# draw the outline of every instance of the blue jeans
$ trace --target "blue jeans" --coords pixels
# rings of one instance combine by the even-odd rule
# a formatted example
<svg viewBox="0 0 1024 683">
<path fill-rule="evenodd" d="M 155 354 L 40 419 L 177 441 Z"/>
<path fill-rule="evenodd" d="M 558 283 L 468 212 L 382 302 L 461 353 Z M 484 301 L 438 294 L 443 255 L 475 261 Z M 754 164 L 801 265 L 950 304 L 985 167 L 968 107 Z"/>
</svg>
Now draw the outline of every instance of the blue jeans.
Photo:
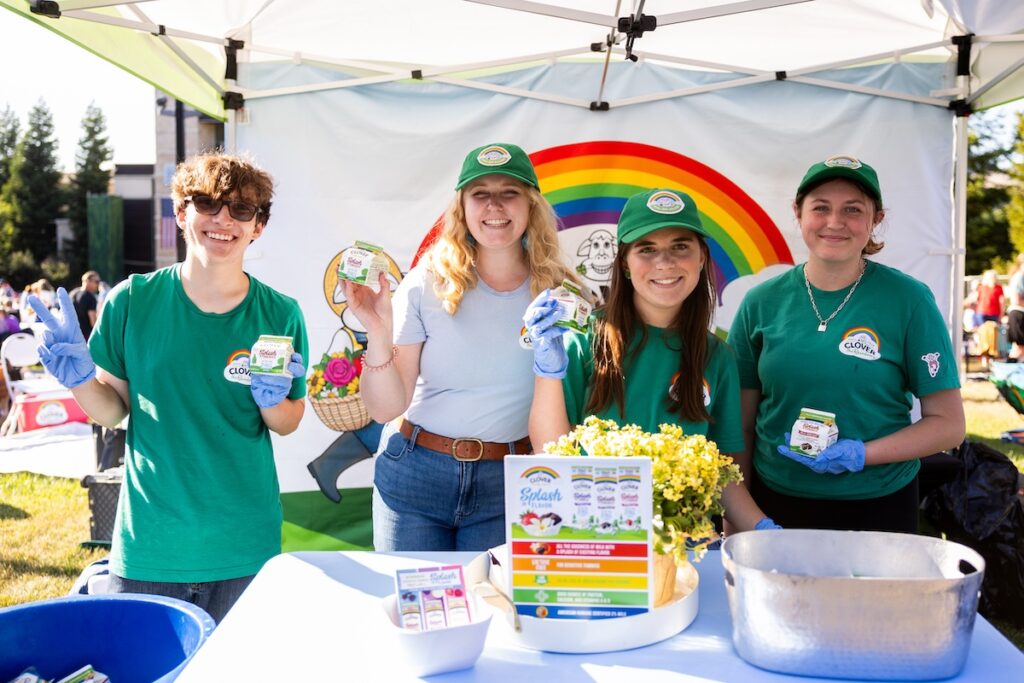
<svg viewBox="0 0 1024 683">
<path fill-rule="evenodd" d="M 504 494 L 504 471 L 502 461 L 459 462 L 450 455 L 427 449 L 415 443 L 420 428 L 415 427 L 412 439 L 407 439 L 391 424 L 384 429 L 375 463 L 373 506 L 374 548 L 379 551 L 481 551 L 505 543 Z"/>
<path fill-rule="evenodd" d="M 231 579 L 201 583 L 141 581 L 129 579 L 110 573 L 109 591 L 113 593 L 136 593 L 161 596 L 180 599 L 193 604 L 204 610 L 219 624 L 223 618 L 251 582 L 255 575 Z"/>
</svg>

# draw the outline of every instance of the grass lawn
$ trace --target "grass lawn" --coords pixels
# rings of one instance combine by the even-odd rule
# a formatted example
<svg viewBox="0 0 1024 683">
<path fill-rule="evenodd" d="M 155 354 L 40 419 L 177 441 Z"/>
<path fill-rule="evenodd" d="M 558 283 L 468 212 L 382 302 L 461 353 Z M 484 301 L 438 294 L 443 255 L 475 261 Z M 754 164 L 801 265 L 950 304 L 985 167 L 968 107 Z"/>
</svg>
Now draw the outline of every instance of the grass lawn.
<svg viewBox="0 0 1024 683">
<path fill-rule="evenodd" d="M 66 595 L 84 567 L 106 554 L 106 549 L 82 549 L 79 544 L 89 538 L 89 517 L 87 492 L 77 480 L 44 476 L 26 473 L 0 474 L 0 560 L 0 608 L 30 601 Z"/>
<path fill-rule="evenodd" d="M 0 475 L 0 607 L 65 595 L 85 566 L 106 554 L 106 549 L 83 549 L 79 544 L 89 538 L 88 493 L 77 480 L 48 477 L 24 473 Z M 992 384 L 986 381 L 968 381 L 963 388 L 968 438 L 974 441 L 982 441 L 1009 455 L 1020 471 L 1024 471 L 1024 447 L 1000 442 L 1000 432 L 1024 426 L 1024 415 L 1020 415 L 1000 397 Z M 1019 648 L 1024 650 L 1024 630 L 1005 623 L 993 622 Z"/>
</svg>

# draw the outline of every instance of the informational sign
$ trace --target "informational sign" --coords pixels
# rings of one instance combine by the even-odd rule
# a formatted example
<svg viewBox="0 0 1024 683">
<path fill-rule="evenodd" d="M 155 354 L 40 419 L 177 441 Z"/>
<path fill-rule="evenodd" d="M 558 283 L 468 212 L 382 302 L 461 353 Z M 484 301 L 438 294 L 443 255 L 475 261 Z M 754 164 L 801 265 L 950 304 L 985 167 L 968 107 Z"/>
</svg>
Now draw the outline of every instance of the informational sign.
<svg viewBox="0 0 1024 683">
<path fill-rule="evenodd" d="M 509 592 L 519 614 L 541 618 L 566 619 L 597 619 L 629 616 L 652 610 L 653 593 L 651 512 L 653 498 L 650 459 L 638 457 L 585 457 L 509 456 L 505 458 L 506 532 L 510 547 Z"/>
</svg>

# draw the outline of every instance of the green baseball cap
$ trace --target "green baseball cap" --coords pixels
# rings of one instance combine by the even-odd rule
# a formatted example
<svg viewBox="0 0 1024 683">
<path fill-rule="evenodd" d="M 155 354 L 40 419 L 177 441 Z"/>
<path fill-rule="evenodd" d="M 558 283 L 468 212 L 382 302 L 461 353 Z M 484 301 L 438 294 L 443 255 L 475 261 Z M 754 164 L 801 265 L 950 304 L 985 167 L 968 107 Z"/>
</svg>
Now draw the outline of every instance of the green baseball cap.
<svg viewBox="0 0 1024 683">
<path fill-rule="evenodd" d="M 828 179 L 842 178 L 855 181 L 864 187 L 880 207 L 882 203 L 879 181 L 875 170 L 869 165 L 850 155 L 835 155 L 810 167 L 800 184 L 797 191 L 798 195 L 813 184 L 819 184 Z"/>
<path fill-rule="evenodd" d="M 670 227 L 682 227 L 693 231 L 709 239 L 709 234 L 702 224 L 696 202 L 687 194 L 678 190 L 660 189 L 653 189 L 648 191 L 634 195 L 627 200 L 619 218 L 617 230 L 618 243 L 631 243 L 658 229 Z"/>
<path fill-rule="evenodd" d="M 472 181 L 483 176 L 495 174 L 507 175 L 538 189 L 539 185 L 535 170 L 527 154 L 518 145 L 502 143 L 494 143 L 474 149 L 466 157 L 455 189 L 459 190 Z"/>
</svg>

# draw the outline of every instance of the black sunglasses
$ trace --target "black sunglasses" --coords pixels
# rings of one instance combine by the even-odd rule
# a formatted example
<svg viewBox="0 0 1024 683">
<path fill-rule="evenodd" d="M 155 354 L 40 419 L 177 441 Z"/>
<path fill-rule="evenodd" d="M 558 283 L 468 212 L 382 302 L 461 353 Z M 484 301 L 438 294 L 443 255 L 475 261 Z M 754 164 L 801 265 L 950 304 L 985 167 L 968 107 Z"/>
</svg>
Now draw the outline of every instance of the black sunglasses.
<svg viewBox="0 0 1024 683">
<path fill-rule="evenodd" d="M 239 201 L 227 201 L 223 199 L 216 199 L 206 195 L 192 195 L 184 198 L 184 202 L 191 202 L 198 213 L 208 215 L 217 215 L 223 206 L 227 205 L 230 216 L 235 220 L 245 222 L 251 220 L 263 210 L 250 203 Z"/>
</svg>

